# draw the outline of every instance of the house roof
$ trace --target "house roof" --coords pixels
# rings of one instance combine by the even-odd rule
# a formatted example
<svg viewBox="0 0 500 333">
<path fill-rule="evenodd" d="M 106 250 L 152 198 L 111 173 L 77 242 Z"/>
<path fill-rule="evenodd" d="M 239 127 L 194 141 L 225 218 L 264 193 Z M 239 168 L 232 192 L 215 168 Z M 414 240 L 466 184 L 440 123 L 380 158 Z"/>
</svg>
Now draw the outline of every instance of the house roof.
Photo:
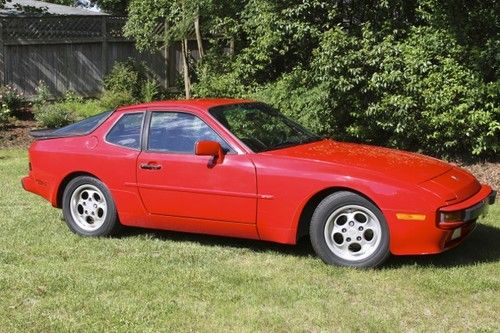
<svg viewBox="0 0 500 333">
<path fill-rule="evenodd" d="M 97 16 L 108 15 L 104 13 L 88 10 L 81 8 L 74 7 L 32 0 L 15 0 L 7 1 L 4 8 L 0 9 L 0 17 L 13 16 L 35 16 L 43 14 L 54 15 L 88 16 Z M 18 5 L 29 9 L 27 11 L 17 10 Z M 35 9 L 34 12 L 29 11 L 30 8 Z M 42 10 L 42 13 L 38 13 L 37 10 Z"/>
</svg>

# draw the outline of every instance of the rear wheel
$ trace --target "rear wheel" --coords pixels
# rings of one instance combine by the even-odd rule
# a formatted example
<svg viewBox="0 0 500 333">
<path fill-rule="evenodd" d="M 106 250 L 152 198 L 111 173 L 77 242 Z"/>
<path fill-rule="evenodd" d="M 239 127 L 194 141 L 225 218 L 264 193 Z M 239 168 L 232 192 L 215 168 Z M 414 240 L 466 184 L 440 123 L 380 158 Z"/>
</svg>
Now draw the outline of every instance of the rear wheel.
<svg viewBox="0 0 500 333">
<path fill-rule="evenodd" d="M 367 268 L 377 266 L 384 262 L 389 256 L 389 233 L 386 221 L 381 211 L 371 202 L 355 193 L 343 191 L 332 194 L 327 197 L 318 205 L 311 219 L 310 231 L 311 242 L 315 251 L 322 260 L 329 264 L 336 265 Z"/>
<path fill-rule="evenodd" d="M 95 178 L 88 176 L 80 176 L 70 181 L 66 187 L 63 194 L 63 216 L 69 228 L 74 232 L 83 236 L 106 236 L 112 234 L 117 231 L 119 224 L 115 206 L 110 193 L 106 186 L 100 181 Z"/>
</svg>

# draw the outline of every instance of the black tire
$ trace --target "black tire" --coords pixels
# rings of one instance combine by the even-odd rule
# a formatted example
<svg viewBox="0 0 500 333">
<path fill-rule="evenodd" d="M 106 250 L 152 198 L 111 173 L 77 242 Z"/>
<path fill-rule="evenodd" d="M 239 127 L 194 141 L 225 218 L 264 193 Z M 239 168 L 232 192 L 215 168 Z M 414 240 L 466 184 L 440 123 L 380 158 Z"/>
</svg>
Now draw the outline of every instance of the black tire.
<svg viewBox="0 0 500 333">
<path fill-rule="evenodd" d="M 88 176 L 80 176 L 71 180 L 64 189 L 62 200 L 62 204 L 63 216 L 70 230 L 75 233 L 82 236 L 99 237 L 113 235 L 120 229 L 116 208 L 110 193 L 106 186 L 96 178 Z M 81 203 L 87 206 L 82 207 Z M 82 210 L 82 214 L 78 213 Z"/>
<path fill-rule="evenodd" d="M 327 264 L 361 268 L 372 268 L 381 265 L 389 256 L 389 230 L 385 219 L 382 213 L 373 203 L 361 196 L 347 191 L 340 191 L 332 194 L 323 199 L 314 211 L 310 225 L 310 237 L 313 248 L 319 257 Z"/>
</svg>

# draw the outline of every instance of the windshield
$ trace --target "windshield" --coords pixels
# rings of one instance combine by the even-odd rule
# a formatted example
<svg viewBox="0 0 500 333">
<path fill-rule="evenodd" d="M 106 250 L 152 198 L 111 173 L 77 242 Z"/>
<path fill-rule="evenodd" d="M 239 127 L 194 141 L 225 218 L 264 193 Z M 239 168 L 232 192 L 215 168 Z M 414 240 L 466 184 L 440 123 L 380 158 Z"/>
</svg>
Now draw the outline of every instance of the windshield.
<svg viewBox="0 0 500 333">
<path fill-rule="evenodd" d="M 279 112 L 267 105 L 262 103 L 243 103 L 214 107 L 209 110 L 210 114 L 214 117 L 240 140 L 255 152 L 259 152 L 288 147 L 301 144 L 320 140 L 321 138 L 294 122 L 287 118 Z"/>
<path fill-rule="evenodd" d="M 84 135 L 89 133 L 99 126 L 113 111 L 107 111 L 90 117 L 64 127 L 58 129 L 52 132 L 51 135 L 58 135 L 62 136 L 71 135 Z"/>
</svg>

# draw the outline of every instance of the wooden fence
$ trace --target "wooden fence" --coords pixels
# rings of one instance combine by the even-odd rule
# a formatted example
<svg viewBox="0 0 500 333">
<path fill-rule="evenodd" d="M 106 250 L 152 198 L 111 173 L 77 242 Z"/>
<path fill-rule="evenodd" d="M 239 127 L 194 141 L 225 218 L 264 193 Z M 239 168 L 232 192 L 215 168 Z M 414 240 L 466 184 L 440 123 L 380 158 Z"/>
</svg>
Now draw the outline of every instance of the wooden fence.
<svg viewBox="0 0 500 333">
<path fill-rule="evenodd" d="M 173 45 L 166 50 L 154 53 L 140 52 L 136 49 L 133 41 L 124 37 L 122 31 L 126 18 L 109 16 L 47 16 L 45 17 L 0 17 L 0 84 L 12 84 L 28 98 L 33 97 L 40 81 L 45 82 L 54 96 L 60 95 L 70 89 L 84 96 L 97 96 L 102 90 L 104 77 L 111 69 L 116 61 L 121 61 L 131 58 L 145 63 L 153 76 L 164 88 L 173 88 L 181 71 L 180 45 Z"/>
</svg>

